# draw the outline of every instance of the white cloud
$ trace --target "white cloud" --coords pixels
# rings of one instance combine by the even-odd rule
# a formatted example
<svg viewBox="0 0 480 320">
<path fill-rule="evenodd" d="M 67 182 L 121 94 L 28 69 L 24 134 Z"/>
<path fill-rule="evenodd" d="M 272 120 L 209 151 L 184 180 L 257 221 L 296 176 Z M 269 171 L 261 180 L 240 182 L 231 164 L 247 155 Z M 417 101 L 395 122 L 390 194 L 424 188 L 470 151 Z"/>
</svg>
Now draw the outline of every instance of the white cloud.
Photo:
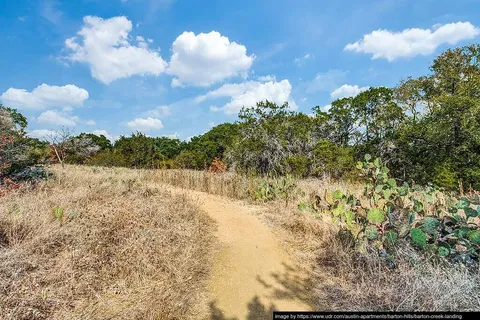
<svg viewBox="0 0 480 320">
<path fill-rule="evenodd" d="M 267 75 L 265 76 L 261 76 L 257 77 L 258 80 L 262 82 L 275 81 L 276 81 L 276 77 L 272 75 Z"/>
<path fill-rule="evenodd" d="M 181 88 L 185 87 L 185 85 L 183 85 L 181 81 L 177 78 L 173 78 L 171 82 L 171 86 L 174 88 L 180 87 Z"/>
<path fill-rule="evenodd" d="M 92 126 L 96 125 L 96 122 L 93 120 L 88 120 L 84 122 L 86 125 Z"/>
<path fill-rule="evenodd" d="M 294 59 L 294 63 L 298 66 L 299 66 L 303 65 L 306 61 L 313 58 L 313 55 L 309 53 L 308 53 L 301 57 L 297 57 Z"/>
<path fill-rule="evenodd" d="M 117 79 L 129 77 L 135 75 L 158 75 L 166 70 L 167 63 L 160 57 L 159 53 L 148 48 L 148 44 L 143 37 L 136 37 L 138 46 L 135 46 L 130 43 L 129 34 L 132 29 L 132 23 L 124 16 L 115 17 L 108 19 L 104 19 L 92 16 L 86 16 L 84 19 L 84 27 L 78 32 L 79 42 L 76 36 L 65 40 L 65 46 L 72 52 L 67 58 L 73 61 L 87 63 L 90 67 L 92 76 L 104 83 L 108 84 Z"/>
<path fill-rule="evenodd" d="M 70 116 L 61 114 L 53 110 L 49 110 L 40 114 L 37 119 L 37 122 L 44 124 L 56 125 L 61 126 L 76 126 L 77 122 L 79 122 L 79 118 L 75 116 Z"/>
<path fill-rule="evenodd" d="M 184 32 L 172 43 L 172 55 L 167 72 L 177 77 L 172 82 L 172 86 L 190 85 L 201 86 L 205 87 L 228 78 L 239 75 L 245 75 L 250 68 L 255 58 L 253 55 L 248 56 L 246 47 L 235 42 L 231 42 L 227 37 L 223 36 L 218 32 L 214 31 L 208 33 L 201 33 L 197 35 L 192 32 Z"/>
<path fill-rule="evenodd" d="M 171 134 L 167 134 L 162 136 L 170 139 L 179 139 L 179 135 L 180 137 L 179 133 L 175 133 Z"/>
<path fill-rule="evenodd" d="M 338 99 L 350 97 L 354 97 L 360 93 L 369 89 L 369 87 L 360 87 L 357 85 L 351 85 L 345 84 L 340 87 L 334 90 L 330 95 L 333 100 Z"/>
<path fill-rule="evenodd" d="M 91 133 L 99 136 L 103 135 L 109 140 L 112 142 L 113 142 L 119 138 L 115 136 L 113 136 L 110 134 L 105 130 L 95 130 L 89 133 Z"/>
<path fill-rule="evenodd" d="M 347 44 L 343 50 L 354 51 L 362 53 L 372 54 L 372 59 L 376 59 L 383 58 L 392 61 L 398 58 L 432 54 L 440 45 L 445 44 L 453 45 L 463 40 L 472 39 L 480 34 L 480 29 L 468 22 L 458 22 L 442 25 L 435 25 L 432 29 L 420 29 L 418 28 L 406 29 L 400 32 L 393 32 L 388 30 L 380 29 L 364 35 L 362 39 L 354 43 Z"/>
<path fill-rule="evenodd" d="M 147 118 L 137 118 L 131 121 L 130 121 L 126 124 L 130 129 L 138 131 L 148 131 L 155 130 L 163 128 L 163 124 L 161 120 L 156 118 L 149 117 Z"/>
<path fill-rule="evenodd" d="M 149 116 L 160 118 L 161 117 L 165 117 L 171 115 L 171 111 L 169 107 L 165 105 L 164 106 L 160 106 L 150 110 L 145 113 Z"/>
<path fill-rule="evenodd" d="M 40 109 L 48 107 L 75 107 L 82 106 L 84 101 L 88 99 L 89 95 L 87 91 L 74 85 L 56 86 L 52 86 L 45 84 L 43 84 L 29 92 L 25 89 L 10 88 L 0 96 L 0 100 L 7 106 L 8 106 L 20 109 Z"/>
<path fill-rule="evenodd" d="M 55 136 L 59 133 L 58 132 L 51 130 L 43 129 L 39 129 L 37 130 L 33 130 L 28 132 L 27 135 L 33 138 L 37 138 L 41 140 L 48 140 L 50 137 Z"/>
<path fill-rule="evenodd" d="M 212 106 L 211 111 L 223 111 L 227 114 L 237 114 L 243 106 L 255 106 L 257 102 L 268 100 L 278 104 L 282 104 L 287 101 L 292 109 L 296 109 L 296 103 L 291 97 L 292 86 L 288 80 L 285 79 L 279 82 L 270 81 L 265 83 L 254 81 L 250 81 L 237 84 L 226 84 L 221 87 L 195 99 L 197 103 L 209 99 L 213 99 L 223 97 L 230 97 L 232 100 L 221 107 Z"/>
</svg>

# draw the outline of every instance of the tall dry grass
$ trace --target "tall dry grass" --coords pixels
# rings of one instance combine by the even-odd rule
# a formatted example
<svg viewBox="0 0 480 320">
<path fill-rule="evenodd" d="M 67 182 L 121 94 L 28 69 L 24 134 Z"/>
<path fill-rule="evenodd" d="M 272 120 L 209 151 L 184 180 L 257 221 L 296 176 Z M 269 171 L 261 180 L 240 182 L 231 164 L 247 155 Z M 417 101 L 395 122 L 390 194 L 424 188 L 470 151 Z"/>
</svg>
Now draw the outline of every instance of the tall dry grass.
<svg viewBox="0 0 480 320">
<path fill-rule="evenodd" d="M 247 177 L 230 172 L 220 173 L 216 173 L 205 171 L 174 169 L 170 169 L 168 170 L 153 170 L 149 172 L 149 178 L 154 181 L 164 183 L 181 188 L 200 191 L 222 196 L 238 199 L 245 199 L 247 196 L 246 190 L 256 178 Z"/>
<path fill-rule="evenodd" d="M 0 198 L 0 314 L 2 319 L 195 319 L 206 313 L 205 282 L 211 266 L 212 250 L 215 242 L 212 234 L 214 225 L 210 218 L 184 197 L 172 195 L 164 191 L 149 187 L 147 183 L 147 172 L 117 168 L 108 169 L 87 167 L 67 166 L 64 171 L 57 167 L 52 168 L 56 178 L 31 191 L 19 192 Z M 63 208 L 63 218 L 60 211 L 53 208 Z"/>
</svg>

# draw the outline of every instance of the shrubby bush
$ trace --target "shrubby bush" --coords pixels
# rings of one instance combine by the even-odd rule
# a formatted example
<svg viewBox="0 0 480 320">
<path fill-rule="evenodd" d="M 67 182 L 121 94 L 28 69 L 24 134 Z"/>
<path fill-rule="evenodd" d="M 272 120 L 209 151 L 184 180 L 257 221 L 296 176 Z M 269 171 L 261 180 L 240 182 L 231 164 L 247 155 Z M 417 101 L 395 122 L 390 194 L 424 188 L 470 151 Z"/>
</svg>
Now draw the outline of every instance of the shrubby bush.
<svg viewBox="0 0 480 320">
<path fill-rule="evenodd" d="M 364 181 L 364 189 L 361 195 L 352 194 L 337 190 L 332 193 L 327 191 L 324 195 L 318 195 L 313 203 L 300 205 L 299 209 L 317 211 L 328 214 L 340 227 L 339 235 L 346 246 L 353 246 L 361 253 L 376 251 L 389 267 L 394 268 L 397 258 L 405 259 L 404 253 L 409 251 L 401 250 L 401 247 L 406 245 L 416 249 L 421 256 L 452 263 L 461 262 L 469 266 L 478 263 L 480 252 L 480 234 L 479 225 L 474 220 L 480 213 L 480 197 L 478 193 L 472 193 L 469 197 L 447 192 L 438 187 L 413 185 L 390 178 L 388 169 L 378 157 L 373 162 L 367 153 L 364 161 L 356 163 Z M 418 263 L 412 255 L 411 262 Z"/>
</svg>

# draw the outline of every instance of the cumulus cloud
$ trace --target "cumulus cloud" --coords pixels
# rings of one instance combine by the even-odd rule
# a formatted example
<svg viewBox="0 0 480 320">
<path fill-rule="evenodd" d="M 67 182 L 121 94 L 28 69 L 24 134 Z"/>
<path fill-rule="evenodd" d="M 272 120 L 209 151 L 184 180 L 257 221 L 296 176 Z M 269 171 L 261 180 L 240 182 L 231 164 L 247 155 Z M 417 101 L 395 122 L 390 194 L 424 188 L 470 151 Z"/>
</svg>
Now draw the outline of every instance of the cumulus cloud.
<svg viewBox="0 0 480 320">
<path fill-rule="evenodd" d="M 150 116 L 159 118 L 161 117 L 165 117 L 171 115 L 171 111 L 169 107 L 165 105 L 164 106 L 160 106 L 150 110 L 145 113 Z"/>
<path fill-rule="evenodd" d="M 255 58 L 253 55 L 248 56 L 246 46 L 234 42 L 230 42 L 229 38 L 222 36 L 219 32 L 213 31 L 209 33 L 201 33 L 196 35 L 192 32 L 185 32 L 178 36 L 172 45 L 172 55 L 167 72 L 175 77 L 172 82 L 172 86 L 176 87 L 187 85 L 201 86 L 205 87 L 228 78 L 239 75 L 245 75 L 250 68 Z"/>
<path fill-rule="evenodd" d="M 42 84 L 29 92 L 25 89 L 10 88 L 0 96 L 0 99 L 5 105 L 20 109 L 40 109 L 48 107 L 75 107 L 82 106 L 84 101 L 89 98 L 89 93 L 85 90 L 74 85 L 56 86 L 51 86 L 46 84 Z"/>
<path fill-rule="evenodd" d="M 278 104 L 282 104 L 287 101 L 292 109 L 296 109 L 296 103 L 291 97 L 292 86 L 288 80 L 286 79 L 278 82 L 272 81 L 266 82 L 250 81 L 237 84 L 226 84 L 221 87 L 195 99 L 197 103 L 207 100 L 225 97 L 230 97 L 230 101 L 221 107 L 211 106 L 211 111 L 222 111 L 228 114 L 237 114 L 243 106 L 254 106 L 258 101 L 268 100 Z"/>
<path fill-rule="evenodd" d="M 159 129 L 163 128 L 163 124 L 161 120 L 156 118 L 149 117 L 147 118 L 137 118 L 131 121 L 127 122 L 127 124 L 126 124 L 130 129 L 138 131 L 150 131 Z"/>
<path fill-rule="evenodd" d="M 92 16 L 86 16 L 84 19 L 84 27 L 77 33 L 78 37 L 73 37 L 66 40 L 65 43 L 66 48 L 71 51 L 67 58 L 73 61 L 85 63 L 90 66 L 91 75 L 102 82 L 108 84 L 117 79 L 129 77 L 135 75 L 158 75 L 165 71 L 167 64 L 161 57 L 157 51 L 151 50 L 148 46 L 151 41 L 147 40 L 140 36 L 136 37 L 137 45 L 135 46 L 130 42 L 129 35 L 132 29 L 132 23 L 124 16 L 115 17 L 108 19 L 104 19 Z"/>
<path fill-rule="evenodd" d="M 393 32 L 388 30 L 380 29 L 364 35 L 362 39 L 354 43 L 347 44 L 343 50 L 371 54 L 373 59 L 383 58 L 389 61 L 392 61 L 398 58 L 412 57 L 418 55 L 428 55 L 433 53 L 440 45 L 445 44 L 453 45 L 463 40 L 476 38 L 475 37 L 480 34 L 480 29 L 468 22 L 458 22 L 441 25 L 436 25 L 431 29 L 420 29 L 418 28 L 406 29 L 400 32 Z"/>
<path fill-rule="evenodd" d="M 340 87 L 334 90 L 330 95 L 333 100 L 338 99 L 350 97 L 353 97 L 364 91 L 368 90 L 369 87 L 360 87 L 357 85 L 351 85 L 345 84 Z"/>
<path fill-rule="evenodd" d="M 63 126 L 76 126 L 77 122 L 79 122 L 79 118 L 75 116 L 70 116 L 59 113 L 57 111 L 53 110 L 49 110 L 40 114 L 37 118 L 37 122 L 44 124 Z"/>
</svg>

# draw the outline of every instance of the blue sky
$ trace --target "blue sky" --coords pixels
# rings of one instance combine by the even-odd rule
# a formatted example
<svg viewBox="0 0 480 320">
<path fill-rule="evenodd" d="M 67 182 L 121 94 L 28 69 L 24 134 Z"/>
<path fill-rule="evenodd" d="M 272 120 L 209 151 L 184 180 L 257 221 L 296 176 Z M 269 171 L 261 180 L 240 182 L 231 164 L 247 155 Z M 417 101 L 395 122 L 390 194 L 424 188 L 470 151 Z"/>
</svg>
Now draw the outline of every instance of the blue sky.
<svg viewBox="0 0 480 320">
<path fill-rule="evenodd" d="M 239 108 L 267 98 L 276 102 L 288 101 L 293 108 L 308 113 L 317 105 L 327 109 L 333 99 L 355 94 L 371 86 L 395 86 L 401 78 L 425 74 L 434 57 L 446 48 L 464 45 L 478 41 L 480 33 L 480 2 L 472 0 L 302 1 L 272 0 L 256 1 L 137 0 L 15 0 L 0 0 L 0 71 L 0 103 L 20 110 L 29 119 L 29 135 L 40 137 L 63 126 L 71 127 L 76 133 L 87 132 L 103 133 L 113 138 L 139 130 L 151 136 L 170 136 L 185 139 L 205 132 L 215 125 L 235 120 Z"/>
</svg>

